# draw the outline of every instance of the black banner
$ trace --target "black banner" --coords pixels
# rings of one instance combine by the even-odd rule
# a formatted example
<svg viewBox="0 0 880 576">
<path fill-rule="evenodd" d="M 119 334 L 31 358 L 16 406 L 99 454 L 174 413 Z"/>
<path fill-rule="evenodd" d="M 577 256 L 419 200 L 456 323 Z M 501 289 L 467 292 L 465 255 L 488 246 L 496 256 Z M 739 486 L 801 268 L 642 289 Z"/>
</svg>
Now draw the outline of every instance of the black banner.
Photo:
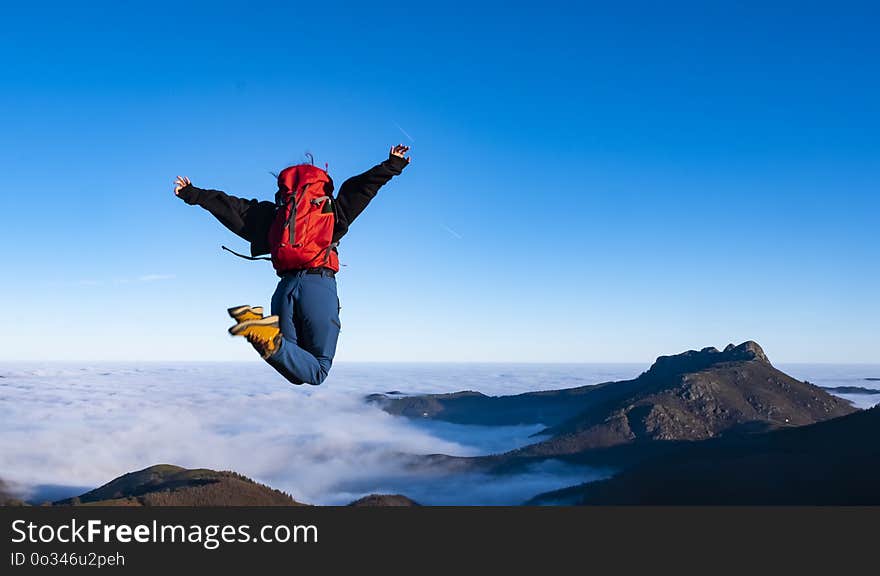
<svg viewBox="0 0 880 576">
<path fill-rule="evenodd" d="M 191 569 L 235 571 L 277 567 L 288 572 L 306 570 L 380 569 L 392 573 L 446 570 L 467 573 L 481 565 L 494 570 L 588 571 L 613 569 L 625 573 L 644 570 L 763 573 L 775 568 L 789 574 L 800 568 L 838 572 L 871 561 L 876 523 L 880 518 L 880 508 L 536 508 L 337 508 L 331 507 L 257 508 L 32 508 L 1 508 L 3 574 L 58 573 L 87 570 L 108 573 L 162 570 L 172 574 Z"/>
</svg>

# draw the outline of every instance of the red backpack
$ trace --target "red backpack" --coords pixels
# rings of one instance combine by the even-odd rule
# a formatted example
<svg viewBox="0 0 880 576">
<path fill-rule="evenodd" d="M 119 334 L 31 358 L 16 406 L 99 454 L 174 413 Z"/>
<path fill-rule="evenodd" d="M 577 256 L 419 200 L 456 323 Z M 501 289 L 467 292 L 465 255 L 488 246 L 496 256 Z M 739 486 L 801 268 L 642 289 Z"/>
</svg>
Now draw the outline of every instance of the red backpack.
<svg viewBox="0 0 880 576">
<path fill-rule="evenodd" d="M 332 181 L 326 171 L 309 164 L 302 164 L 286 168 L 278 176 L 279 191 L 276 195 L 277 212 L 269 230 L 268 236 L 273 266 L 279 273 L 299 269 L 325 267 L 334 271 L 339 271 L 338 257 L 333 240 L 335 216 L 331 203 Z"/>
</svg>

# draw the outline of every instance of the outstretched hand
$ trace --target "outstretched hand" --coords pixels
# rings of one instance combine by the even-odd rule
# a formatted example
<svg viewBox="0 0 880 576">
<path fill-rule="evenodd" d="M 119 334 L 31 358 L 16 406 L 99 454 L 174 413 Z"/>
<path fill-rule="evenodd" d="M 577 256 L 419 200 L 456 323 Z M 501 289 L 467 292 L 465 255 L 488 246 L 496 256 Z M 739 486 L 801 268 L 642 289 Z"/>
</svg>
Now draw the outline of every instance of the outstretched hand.
<svg viewBox="0 0 880 576">
<path fill-rule="evenodd" d="M 191 182 L 188 177 L 184 177 L 178 176 L 174 183 L 174 191 L 175 195 L 179 195 L 179 191 L 187 186 L 191 184 Z"/>
<path fill-rule="evenodd" d="M 405 159 L 408 164 L 411 160 L 411 157 L 406 157 L 406 153 L 407 153 L 411 147 L 399 144 L 390 148 L 390 157 L 394 156 Z"/>
</svg>

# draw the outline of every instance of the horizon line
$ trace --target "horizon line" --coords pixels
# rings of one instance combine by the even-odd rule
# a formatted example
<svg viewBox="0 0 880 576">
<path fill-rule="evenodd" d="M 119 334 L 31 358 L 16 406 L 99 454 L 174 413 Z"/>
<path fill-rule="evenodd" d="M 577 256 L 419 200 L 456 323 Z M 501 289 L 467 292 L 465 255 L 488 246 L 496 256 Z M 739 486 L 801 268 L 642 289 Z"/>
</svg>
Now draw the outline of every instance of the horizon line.
<svg viewBox="0 0 880 576">
<path fill-rule="evenodd" d="M 493 364 L 514 365 L 607 365 L 611 364 L 626 365 L 636 365 L 653 364 L 656 359 L 650 361 L 616 360 L 598 361 L 594 360 L 580 361 L 551 361 L 491 360 L 343 360 L 334 362 L 334 366 L 349 364 L 430 364 L 465 365 Z M 148 364 L 185 364 L 189 363 L 212 364 L 243 364 L 255 362 L 253 360 L 234 360 L 200 359 L 183 360 L 177 359 L 156 359 L 146 360 L 124 359 L 87 359 L 81 360 L 59 359 L 34 359 L 16 360 L 0 359 L 0 364 L 52 363 L 85 364 L 89 363 L 102 364 L 118 363 L 135 364 L 139 363 Z M 770 364 L 839 365 L 851 365 L 880 366 L 880 360 L 870 361 L 819 361 L 789 360 L 775 361 L 771 360 Z"/>
</svg>

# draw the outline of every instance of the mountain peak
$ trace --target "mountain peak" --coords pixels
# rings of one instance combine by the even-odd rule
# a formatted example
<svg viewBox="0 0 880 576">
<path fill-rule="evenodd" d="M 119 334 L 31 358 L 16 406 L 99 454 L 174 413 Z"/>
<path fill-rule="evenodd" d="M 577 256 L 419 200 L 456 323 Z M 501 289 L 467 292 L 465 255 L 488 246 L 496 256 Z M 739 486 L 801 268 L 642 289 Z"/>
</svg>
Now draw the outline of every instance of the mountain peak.
<svg viewBox="0 0 880 576">
<path fill-rule="evenodd" d="M 714 347 L 707 347 L 698 351 L 691 350 L 675 355 L 658 357 L 646 374 L 652 375 L 669 375 L 700 371 L 720 363 L 748 361 L 757 361 L 770 365 L 769 360 L 761 347 L 756 342 L 749 340 L 738 345 L 730 344 L 721 351 Z"/>
<path fill-rule="evenodd" d="M 349 506 L 356 507 L 417 507 L 421 505 L 403 495 L 397 494 L 371 494 L 348 504 Z"/>
<path fill-rule="evenodd" d="M 242 475 L 229 471 L 216 471 L 208 469 L 186 469 L 178 466 L 163 464 L 125 474 L 102 486 L 75 498 L 66 499 L 55 503 L 60 505 L 85 504 L 108 506 L 124 505 L 131 506 L 293 506 L 302 505 L 287 494 L 256 482 Z"/>
<path fill-rule="evenodd" d="M 731 343 L 724 349 L 723 354 L 728 354 L 732 360 L 749 360 L 754 359 L 770 364 L 769 360 L 760 345 L 753 341 L 749 340 L 736 346 Z"/>
</svg>

